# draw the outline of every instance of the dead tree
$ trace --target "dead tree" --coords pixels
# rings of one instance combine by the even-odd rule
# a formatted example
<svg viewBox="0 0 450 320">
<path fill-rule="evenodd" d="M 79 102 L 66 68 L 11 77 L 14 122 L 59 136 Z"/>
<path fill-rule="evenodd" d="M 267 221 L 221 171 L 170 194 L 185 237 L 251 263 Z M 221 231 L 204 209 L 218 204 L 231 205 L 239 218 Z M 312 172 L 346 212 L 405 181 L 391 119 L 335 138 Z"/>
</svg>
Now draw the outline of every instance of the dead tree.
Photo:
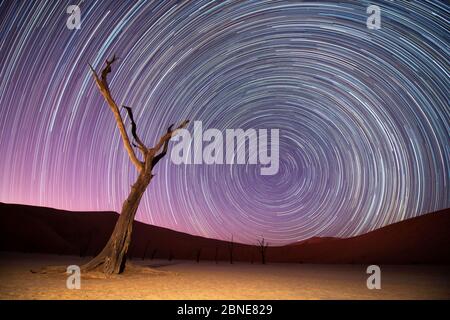
<svg viewBox="0 0 450 320">
<path fill-rule="evenodd" d="M 263 237 L 262 240 L 258 240 L 258 248 L 261 254 L 262 264 L 266 264 L 266 254 L 268 246 L 268 242 L 265 242 L 265 240 Z"/>
<path fill-rule="evenodd" d="M 130 243 L 134 218 L 143 194 L 154 176 L 152 172 L 156 165 L 167 153 L 169 140 L 176 134 L 178 130 L 183 128 L 188 124 L 188 120 L 183 121 L 179 126 L 174 129 L 174 125 L 169 126 L 166 133 L 162 135 L 156 145 L 150 148 L 145 145 L 139 137 L 137 133 L 137 127 L 133 117 L 133 113 L 131 108 L 126 106 L 121 107 L 126 110 L 131 122 L 131 132 L 134 139 L 134 143 L 131 143 L 117 104 L 113 98 L 107 80 L 107 76 L 111 71 L 111 66 L 117 59 L 114 55 L 111 60 L 106 60 L 106 65 L 99 76 L 90 64 L 89 66 L 97 87 L 107 103 L 113 114 L 125 148 L 131 161 L 137 169 L 138 173 L 137 179 L 133 185 L 127 199 L 123 203 L 120 216 L 110 237 L 106 245 L 99 254 L 81 268 L 83 271 L 98 270 L 108 274 L 117 274 L 122 272 L 125 268 L 126 256 Z M 133 147 L 137 148 L 142 156 L 142 161 L 137 157 Z"/>
<path fill-rule="evenodd" d="M 155 248 L 152 252 L 151 257 L 151 259 L 152 261 L 155 257 L 158 250 L 156 249 Z"/>
<path fill-rule="evenodd" d="M 145 246 L 144 252 L 142 258 L 143 261 L 146 257 L 149 246 L 151 242 L 149 241 L 151 240 L 147 241 L 146 248 Z"/>
<path fill-rule="evenodd" d="M 231 264 L 233 264 L 233 256 L 234 244 L 233 237 L 232 235 L 231 240 L 228 244 L 229 253 L 230 263 Z"/>
<path fill-rule="evenodd" d="M 218 264 L 218 257 L 219 249 L 218 245 L 216 245 L 215 250 L 215 263 Z"/>
<path fill-rule="evenodd" d="M 200 262 L 200 258 L 202 250 L 202 248 L 198 248 L 200 249 L 197 249 L 196 254 L 196 262 L 198 263 Z"/>
</svg>

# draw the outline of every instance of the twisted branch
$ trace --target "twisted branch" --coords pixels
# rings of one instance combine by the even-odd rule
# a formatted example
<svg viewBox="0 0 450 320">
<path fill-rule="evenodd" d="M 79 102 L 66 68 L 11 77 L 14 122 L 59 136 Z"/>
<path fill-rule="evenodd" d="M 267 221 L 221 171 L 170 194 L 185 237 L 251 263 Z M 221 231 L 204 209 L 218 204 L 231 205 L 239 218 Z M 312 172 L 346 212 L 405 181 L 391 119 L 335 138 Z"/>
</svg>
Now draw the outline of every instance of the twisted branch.
<svg viewBox="0 0 450 320">
<path fill-rule="evenodd" d="M 162 148 L 165 143 L 169 141 L 171 137 L 175 135 L 177 131 L 185 127 L 186 127 L 189 122 L 189 120 L 185 120 L 174 130 L 172 130 L 173 124 L 170 126 L 168 132 L 160 138 L 160 139 L 156 146 L 152 148 L 153 152 L 157 152 Z"/>
<path fill-rule="evenodd" d="M 130 119 L 132 123 L 132 129 L 131 129 L 133 137 L 135 140 L 137 144 L 138 145 L 132 144 L 135 146 L 139 148 L 144 155 L 147 149 L 147 148 L 138 136 L 137 133 L 137 128 L 136 124 L 134 120 L 133 113 L 131 108 L 127 106 L 121 106 L 126 109 Z"/>
<path fill-rule="evenodd" d="M 179 129 L 186 127 L 189 122 L 189 120 L 185 120 L 174 130 L 172 129 L 174 125 L 173 123 L 169 126 L 166 134 L 160 138 L 160 140 L 156 146 L 149 150 L 155 154 L 163 147 L 163 149 L 159 154 L 154 156 L 152 160 L 152 167 L 153 167 L 166 155 L 168 148 L 168 143 L 171 137 L 173 137 Z"/>
<path fill-rule="evenodd" d="M 126 109 L 132 124 L 132 135 L 137 144 L 131 143 L 124 126 L 123 120 L 120 114 L 119 109 L 115 101 L 112 97 L 107 80 L 107 75 L 112 71 L 111 66 L 118 58 L 114 55 L 111 60 L 106 60 L 106 65 L 101 73 L 101 79 L 97 74 L 91 65 L 89 65 L 96 83 L 101 93 L 114 114 L 124 145 L 131 160 L 138 170 L 140 172 L 144 167 L 144 162 L 141 162 L 137 157 L 131 145 L 138 147 L 145 159 L 150 159 L 152 167 L 158 163 L 167 153 L 169 139 L 175 135 L 177 131 L 187 126 L 189 120 L 183 121 L 176 129 L 172 129 L 174 125 L 169 126 L 167 133 L 162 136 L 154 148 L 147 148 L 137 134 L 137 128 L 131 108 L 126 106 L 121 106 Z M 157 154 L 162 148 L 164 149 L 158 154 Z"/>
<path fill-rule="evenodd" d="M 117 60 L 115 54 L 110 61 L 106 59 L 106 65 L 101 74 L 101 80 L 93 68 L 89 63 L 89 65 L 96 83 L 100 91 L 113 113 L 119 130 L 126 150 L 132 162 L 135 166 L 139 172 L 143 169 L 143 163 L 137 158 L 135 153 L 130 142 L 130 140 L 125 129 L 123 121 L 120 114 L 119 109 L 110 92 L 109 87 L 107 81 L 107 76 L 111 71 L 111 64 Z"/>
</svg>

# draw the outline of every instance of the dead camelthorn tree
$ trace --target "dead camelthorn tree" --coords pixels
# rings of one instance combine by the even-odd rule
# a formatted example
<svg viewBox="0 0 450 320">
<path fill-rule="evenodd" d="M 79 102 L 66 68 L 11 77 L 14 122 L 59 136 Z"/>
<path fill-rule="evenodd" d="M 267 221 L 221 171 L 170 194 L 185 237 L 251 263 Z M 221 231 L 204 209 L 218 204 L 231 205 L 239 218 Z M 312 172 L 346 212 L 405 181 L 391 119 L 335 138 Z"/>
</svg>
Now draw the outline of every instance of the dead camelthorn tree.
<svg viewBox="0 0 450 320">
<path fill-rule="evenodd" d="M 155 257 L 158 250 L 156 249 L 155 248 L 152 252 L 151 257 L 151 259 L 152 261 Z"/>
<path fill-rule="evenodd" d="M 218 264 L 218 257 L 219 249 L 218 245 L 216 245 L 215 250 L 215 263 Z"/>
<path fill-rule="evenodd" d="M 269 243 L 264 240 L 266 239 L 262 238 L 262 240 L 258 240 L 258 248 L 260 252 L 262 261 L 262 264 L 266 264 L 266 254 L 268 246 Z"/>
<path fill-rule="evenodd" d="M 99 270 L 107 274 L 117 274 L 122 272 L 125 268 L 126 256 L 130 243 L 134 218 L 143 194 L 154 176 L 152 172 L 156 165 L 167 153 L 169 140 L 176 134 L 179 129 L 183 128 L 188 124 L 188 120 L 183 121 L 179 126 L 174 129 L 174 125 L 169 126 L 166 133 L 162 135 L 156 145 L 150 148 L 145 145 L 139 137 L 137 133 L 137 127 L 133 117 L 133 113 L 130 107 L 125 106 L 121 107 L 126 110 L 131 122 L 131 132 L 134 139 L 133 143 L 130 142 L 119 108 L 111 94 L 107 79 L 108 74 L 111 72 L 111 66 L 117 59 L 114 55 L 111 60 L 106 60 L 106 65 L 99 76 L 90 64 L 89 66 L 96 84 L 100 92 L 106 101 L 113 114 L 125 148 L 131 161 L 137 169 L 138 173 L 137 179 L 133 185 L 127 199 L 123 203 L 119 218 L 111 235 L 108 242 L 99 254 L 81 268 L 84 271 Z M 140 160 L 136 155 L 133 147 L 137 148 L 142 156 Z"/>
<path fill-rule="evenodd" d="M 232 235 L 231 240 L 228 244 L 229 253 L 230 263 L 231 264 L 233 264 L 233 256 L 234 244 L 233 237 Z"/>
<path fill-rule="evenodd" d="M 196 262 L 198 263 L 200 262 L 200 258 L 202 250 L 202 248 L 198 248 L 200 249 L 197 249 L 196 254 Z"/>
<path fill-rule="evenodd" d="M 144 252 L 142 258 L 143 261 L 146 257 L 147 253 L 147 252 L 151 242 L 149 241 L 151 240 L 147 241 L 146 248 L 145 246 Z"/>
</svg>

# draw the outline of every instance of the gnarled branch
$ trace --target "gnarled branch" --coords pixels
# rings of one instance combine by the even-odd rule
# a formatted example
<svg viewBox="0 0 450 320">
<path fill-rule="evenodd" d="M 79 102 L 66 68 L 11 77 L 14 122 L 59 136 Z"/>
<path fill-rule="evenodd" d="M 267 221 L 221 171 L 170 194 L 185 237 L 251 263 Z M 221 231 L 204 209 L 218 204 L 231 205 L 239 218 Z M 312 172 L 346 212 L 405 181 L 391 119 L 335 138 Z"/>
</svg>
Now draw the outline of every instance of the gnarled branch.
<svg viewBox="0 0 450 320">
<path fill-rule="evenodd" d="M 117 58 L 114 54 L 113 57 L 110 61 L 106 59 L 106 65 L 104 69 L 103 69 L 101 74 L 101 78 L 106 88 L 107 87 L 108 87 L 107 79 L 107 75 L 110 73 L 112 69 L 111 68 L 112 63 L 114 63 L 117 59 Z"/>
<path fill-rule="evenodd" d="M 152 161 L 152 167 L 153 167 L 166 155 L 168 148 L 168 144 L 169 140 L 166 140 L 164 144 L 163 149 L 158 155 L 154 156 L 153 160 Z M 167 133 L 172 132 L 173 124 L 168 127 Z"/>
<path fill-rule="evenodd" d="M 111 64 L 115 62 L 117 59 L 114 55 L 111 60 L 106 60 L 106 65 L 101 74 L 101 80 L 93 68 L 89 63 L 89 66 L 92 72 L 97 85 L 100 91 L 113 113 L 119 130 L 125 147 L 130 158 L 132 162 L 135 166 L 139 172 L 143 169 L 143 163 L 137 158 L 135 153 L 133 149 L 128 136 L 122 119 L 120 114 L 119 109 L 110 92 L 109 87 L 107 81 L 107 76 L 111 71 Z"/>
<path fill-rule="evenodd" d="M 159 141 L 155 147 L 151 148 L 151 151 L 155 153 L 159 151 L 170 139 L 172 137 L 176 134 L 177 131 L 185 127 L 186 127 L 189 122 L 189 120 L 185 120 L 174 130 L 172 130 L 173 124 L 171 126 L 170 125 L 167 133 L 161 137 Z"/>
<path fill-rule="evenodd" d="M 136 124 L 134 120 L 133 113 L 131 108 L 127 106 L 121 106 L 126 109 L 130 119 L 132 123 L 132 128 L 131 130 L 133 137 L 135 140 L 137 144 L 137 146 L 141 151 L 144 155 L 145 155 L 147 148 L 138 136 L 137 133 L 137 128 Z"/>
</svg>

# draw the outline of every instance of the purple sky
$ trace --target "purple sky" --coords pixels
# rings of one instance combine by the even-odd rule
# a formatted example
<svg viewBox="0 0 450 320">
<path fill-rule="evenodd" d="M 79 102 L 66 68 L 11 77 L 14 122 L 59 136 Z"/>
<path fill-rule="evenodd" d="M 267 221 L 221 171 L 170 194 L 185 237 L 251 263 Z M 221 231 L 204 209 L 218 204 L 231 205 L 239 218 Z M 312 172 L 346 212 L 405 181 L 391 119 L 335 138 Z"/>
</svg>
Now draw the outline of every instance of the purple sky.
<svg viewBox="0 0 450 320">
<path fill-rule="evenodd" d="M 145 1 L 86 1 L 81 4 L 81 29 L 69 30 L 66 26 L 68 1 L 0 1 L 0 201 L 40 205 L 72 210 L 119 210 L 137 174 L 123 147 L 113 116 L 100 95 L 89 72 L 88 61 L 99 71 L 105 59 L 116 53 L 120 58 L 109 77 L 111 90 L 117 102 L 133 107 L 140 137 L 151 146 L 171 123 L 187 118 L 202 121 L 204 129 L 251 128 L 280 128 L 280 167 L 277 175 L 261 176 L 259 165 L 173 165 L 167 156 L 154 171 L 156 175 L 143 199 L 136 218 L 140 221 L 203 236 L 253 243 L 262 235 L 271 243 L 288 243 L 314 236 L 351 236 L 428 212 L 449 207 L 449 123 L 448 25 L 444 17 L 449 15 L 449 8 L 442 2 L 413 1 L 404 3 L 370 1 L 381 6 L 381 30 L 368 30 L 366 6 L 352 2 L 328 3 L 308 3 L 248 1 L 221 2 L 195 1 L 186 3 Z M 127 128 L 131 124 L 123 111 Z"/>
</svg>

